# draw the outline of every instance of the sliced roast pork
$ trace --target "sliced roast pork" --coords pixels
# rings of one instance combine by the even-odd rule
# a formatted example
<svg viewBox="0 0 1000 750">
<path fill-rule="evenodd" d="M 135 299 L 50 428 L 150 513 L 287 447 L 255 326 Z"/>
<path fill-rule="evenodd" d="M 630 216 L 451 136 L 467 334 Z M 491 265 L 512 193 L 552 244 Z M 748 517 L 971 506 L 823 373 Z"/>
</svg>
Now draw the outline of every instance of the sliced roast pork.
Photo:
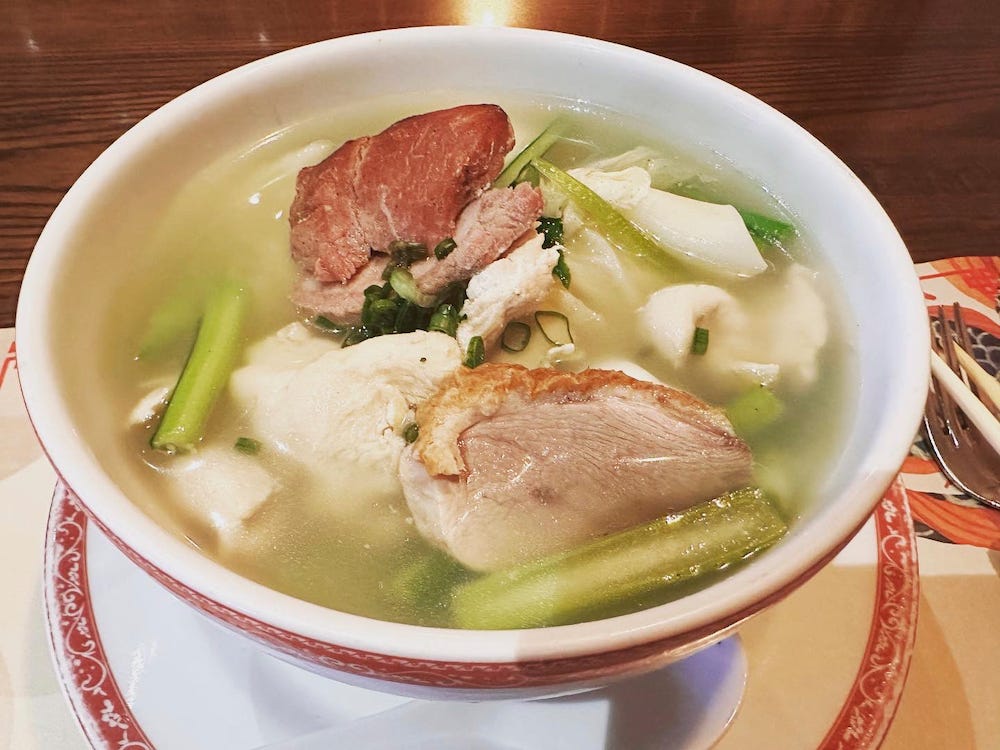
<svg viewBox="0 0 1000 750">
<path fill-rule="evenodd" d="M 395 241 L 417 242 L 432 250 L 443 238 L 454 238 L 457 246 L 444 260 L 432 257 L 413 266 L 414 276 L 421 291 L 434 295 L 453 281 L 465 280 L 507 251 L 518 238 L 533 228 L 543 204 L 539 191 L 528 184 L 512 189 L 487 189 L 502 169 L 504 158 L 513 146 L 513 131 L 506 113 L 495 105 L 482 104 L 457 107 L 406 118 L 379 134 L 347 142 L 318 165 L 301 170 L 290 212 L 292 256 L 302 270 L 292 297 L 298 305 L 343 323 L 358 322 L 366 286 L 380 282 L 388 246 Z"/>
<path fill-rule="evenodd" d="M 485 364 L 475 369 L 460 368 L 415 412 L 420 436 L 404 453 L 399 468 L 406 499 L 418 529 L 427 539 L 475 570 L 492 570 L 555 552 L 703 501 L 750 482 L 752 454 L 722 414 L 687 393 L 604 369 L 570 373 L 547 369 L 530 370 L 514 365 Z"/>
<path fill-rule="evenodd" d="M 415 279 L 422 292 L 435 294 L 454 281 L 466 280 L 498 258 L 518 240 L 535 226 L 543 208 L 543 200 L 539 191 L 528 183 L 522 183 L 513 188 L 490 189 L 470 204 L 459 216 L 454 236 L 456 247 L 449 255 L 440 261 L 432 257 L 414 264 L 412 271 Z"/>
<path fill-rule="evenodd" d="M 504 158 L 514 145 L 513 129 L 505 112 L 499 106 L 485 104 L 460 106 L 403 119 L 377 135 L 349 141 L 317 165 L 299 171 L 296 194 L 290 209 L 292 257 L 320 282 L 345 282 L 369 260 L 371 250 L 384 251 L 392 240 L 419 242 L 431 247 L 453 234 L 459 212 L 491 183 L 502 169 Z"/>
<path fill-rule="evenodd" d="M 372 259 L 345 283 L 322 283 L 310 274 L 302 274 L 291 293 L 291 299 L 296 305 L 322 315 L 332 321 L 353 325 L 359 323 L 365 299 L 364 290 L 369 286 L 383 284 L 382 274 L 389 262 L 388 256 L 379 256 Z"/>
</svg>

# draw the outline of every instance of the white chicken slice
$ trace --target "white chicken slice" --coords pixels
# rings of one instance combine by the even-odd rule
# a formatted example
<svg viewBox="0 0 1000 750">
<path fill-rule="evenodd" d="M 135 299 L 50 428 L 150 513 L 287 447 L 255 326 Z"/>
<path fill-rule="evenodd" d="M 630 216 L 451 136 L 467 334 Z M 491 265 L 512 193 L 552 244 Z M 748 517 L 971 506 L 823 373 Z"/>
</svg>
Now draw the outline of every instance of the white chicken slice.
<svg viewBox="0 0 1000 750">
<path fill-rule="evenodd" d="M 393 474 L 405 441 L 400 432 L 411 417 L 414 405 L 432 393 L 440 381 L 461 364 L 461 353 L 454 339 L 441 333 L 418 331 L 411 333 L 373 338 L 351 347 L 323 350 L 307 339 L 297 345 L 286 336 L 282 341 L 269 340 L 252 352 L 249 364 L 233 373 L 230 384 L 233 395 L 245 407 L 255 431 L 304 464 L 335 477 L 341 465 L 375 468 Z M 288 350 L 298 348 L 307 356 L 298 358 Z"/>
<path fill-rule="evenodd" d="M 705 284 L 683 284 L 666 287 L 653 294 L 639 313 L 651 343 L 675 367 L 681 367 L 690 355 L 695 329 L 700 327 L 710 330 L 712 350 L 716 350 L 723 332 L 745 330 L 748 326 L 746 315 L 738 301 L 721 287 Z"/>
<path fill-rule="evenodd" d="M 176 499 L 190 512 L 205 519 L 216 533 L 223 547 L 233 543 L 243 524 L 262 508 L 278 487 L 278 482 L 257 459 L 243 454 L 228 445 L 208 445 L 195 452 L 174 457 L 160 472 L 169 479 L 176 490 Z"/>
<path fill-rule="evenodd" d="M 461 364 L 461 353 L 455 340 L 443 334 L 423 331 L 375 338 L 345 349 L 329 338 L 314 334 L 297 322 L 256 344 L 248 353 L 248 363 L 233 373 L 229 385 L 230 395 L 246 415 L 248 433 L 262 444 L 260 456 L 247 456 L 234 449 L 231 442 L 206 444 L 192 454 L 176 457 L 160 469 L 182 503 L 214 529 L 221 547 L 245 543 L 246 522 L 270 500 L 293 487 L 308 488 L 307 495 L 326 499 L 324 508 L 348 528 L 353 524 L 366 527 L 368 538 L 387 543 L 407 532 L 398 509 L 382 500 L 399 496 L 398 461 L 406 443 L 401 430 L 413 420 L 414 407 L 436 390 L 440 382 Z M 154 397 L 150 394 L 136 410 L 140 415 L 149 412 Z"/>
<path fill-rule="evenodd" d="M 165 409 L 172 391 L 172 386 L 164 384 L 154 387 L 136 403 L 129 415 L 127 423 L 131 426 L 136 426 L 148 423 Z"/>
<path fill-rule="evenodd" d="M 543 248 L 543 235 L 537 235 L 502 258 L 495 261 L 473 276 L 467 287 L 467 299 L 461 311 L 465 317 L 457 329 L 457 341 L 463 351 L 467 349 L 470 340 L 475 336 L 481 336 L 488 350 L 496 343 L 508 323 L 533 311 L 553 287 L 554 279 L 552 271 L 558 260 L 559 254 L 557 247 Z"/>
<path fill-rule="evenodd" d="M 768 294 L 766 303 L 754 305 L 741 302 L 719 287 L 702 284 L 689 284 L 666 287 L 653 294 L 639 313 L 648 342 L 675 367 L 679 368 L 695 359 L 725 385 L 736 388 L 742 383 L 754 382 L 770 386 L 779 381 L 796 390 L 813 383 L 817 375 L 817 356 L 829 336 L 825 307 L 814 285 L 812 273 L 800 265 L 793 265 L 785 272 L 776 288 Z M 691 347 L 696 327 L 709 329 L 709 347 L 704 355 L 692 355 Z"/>
</svg>

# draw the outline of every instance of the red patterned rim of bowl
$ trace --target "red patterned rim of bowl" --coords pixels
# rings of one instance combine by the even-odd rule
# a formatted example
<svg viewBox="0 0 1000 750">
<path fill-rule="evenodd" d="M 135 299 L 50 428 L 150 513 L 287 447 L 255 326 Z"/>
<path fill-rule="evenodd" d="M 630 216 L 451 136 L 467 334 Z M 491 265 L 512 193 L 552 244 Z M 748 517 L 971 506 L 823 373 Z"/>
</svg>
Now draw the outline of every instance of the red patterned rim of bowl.
<svg viewBox="0 0 1000 750">
<path fill-rule="evenodd" d="M 86 536 L 89 516 L 74 495 L 59 484 L 56 489 L 46 544 L 46 603 L 53 649 L 61 674 L 71 682 L 63 685 L 80 725 L 94 746 L 136 749 L 153 747 L 124 699 L 108 663 L 90 601 L 86 565 Z M 919 589 L 915 538 L 903 488 L 896 481 L 877 506 L 874 514 L 877 546 L 875 608 L 867 642 L 856 677 L 835 720 L 820 746 L 821 750 L 864 750 L 878 746 L 892 721 L 904 685 L 914 645 Z M 303 651 L 318 664 L 392 680 L 392 671 L 406 671 L 407 681 L 422 680 L 421 684 L 467 687 L 471 685 L 503 686 L 548 684 L 571 669 L 588 676 L 611 673 L 636 660 L 671 649 L 675 638 L 614 653 L 551 662 L 470 664 L 404 659 L 358 651 L 306 639 L 243 616 L 195 593 L 147 564 L 142 567 L 175 594 L 235 627 L 254 628 L 253 638 L 302 657 Z M 129 558 L 141 565 L 145 561 L 124 549 Z"/>
<path fill-rule="evenodd" d="M 61 485 L 63 495 L 77 505 L 114 545 L 134 563 L 176 596 L 233 630 L 294 658 L 306 660 L 318 666 L 359 676 L 420 686 L 461 689 L 518 688 L 542 687 L 597 680 L 644 668 L 651 669 L 687 654 L 703 645 L 720 640 L 748 618 L 782 599 L 824 567 L 853 537 L 856 530 L 826 556 L 781 589 L 743 609 L 696 629 L 621 649 L 561 658 L 498 662 L 448 661 L 391 655 L 352 648 L 299 635 L 238 611 L 191 588 L 156 566 L 132 549 L 86 508 L 85 503 L 69 489 Z"/>
</svg>

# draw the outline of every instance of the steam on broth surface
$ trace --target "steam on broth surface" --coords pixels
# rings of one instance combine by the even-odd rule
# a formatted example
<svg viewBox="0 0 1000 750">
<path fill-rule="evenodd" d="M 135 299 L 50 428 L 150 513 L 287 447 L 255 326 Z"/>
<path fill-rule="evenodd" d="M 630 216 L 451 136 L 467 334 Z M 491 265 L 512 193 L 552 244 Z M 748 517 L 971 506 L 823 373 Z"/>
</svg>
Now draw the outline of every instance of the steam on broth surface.
<svg viewBox="0 0 1000 750">
<path fill-rule="evenodd" d="M 478 575 L 430 545 L 418 531 L 391 465 L 384 473 L 360 469 L 352 457 L 325 456 L 327 479 L 318 479 L 286 445 L 257 433 L 253 416 L 230 388 L 213 411 L 204 447 L 190 456 L 168 456 L 150 448 L 150 423 L 130 427 L 126 433 L 148 491 L 135 498 L 144 509 L 228 568 L 274 589 L 327 607 L 381 619 L 437 626 L 453 626 L 449 588 Z M 294 196 L 298 169 L 319 162 L 345 140 L 380 131 L 405 116 L 459 103 L 454 94 L 368 101 L 290 128 L 207 166 L 167 207 L 117 304 L 122 313 L 111 316 L 107 365 L 123 420 L 152 389 L 172 387 L 194 336 L 181 337 L 155 357 L 138 357 L 151 317 L 168 296 L 198 299 L 220 278 L 240 279 L 253 301 L 243 336 L 248 348 L 243 361 L 266 362 L 276 344 L 255 344 L 303 317 L 288 298 L 297 273 L 289 255 L 288 210 Z M 787 292 L 793 270 L 803 264 L 820 272 L 813 280 L 825 304 L 826 343 L 818 351 L 813 382 L 775 385 L 785 410 L 776 426 L 746 437 L 754 456 L 754 481 L 771 495 L 790 521 L 810 505 L 831 463 L 847 400 L 844 391 L 850 361 L 830 282 L 823 277 L 819 254 L 800 237 L 763 249 L 769 271 L 744 279 L 690 264 L 678 281 L 627 259 L 609 260 L 607 245 L 585 227 L 565 240 L 565 257 L 573 277 L 568 291 L 557 285 L 537 309 L 562 311 L 569 320 L 575 347 L 554 351 L 530 315 L 519 318 L 534 331 L 522 352 L 493 351 L 489 361 L 552 366 L 567 370 L 600 367 L 651 376 L 721 408 L 740 394 L 735 380 L 713 376 L 709 358 L 671 361 L 642 321 L 642 309 L 662 286 L 680 281 L 710 285 L 730 294 L 751 317 L 761 318 Z M 766 192 L 713 155 L 677 149 L 643 127 L 606 112 L 571 109 L 560 101 L 534 101 L 500 95 L 482 98 L 504 106 L 518 135 L 515 153 L 559 113 L 569 122 L 567 138 L 545 156 L 564 169 L 592 164 L 642 146 L 653 153 L 636 157 L 650 168 L 654 187 L 665 187 L 697 176 L 710 185 L 713 194 L 737 206 L 781 218 L 786 213 Z M 213 523 L 209 501 L 224 486 L 237 491 L 247 510 L 237 522 Z M 631 598 L 587 614 L 587 618 L 635 610 L 684 594 L 691 585 Z M 209 482 L 197 466 L 218 456 L 226 468 Z M 261 441 L 261 449 L 249 456 L 231 449 L 240 436 Z M 321 340 L 316 346 L 340 346 Z"/>
</svg>

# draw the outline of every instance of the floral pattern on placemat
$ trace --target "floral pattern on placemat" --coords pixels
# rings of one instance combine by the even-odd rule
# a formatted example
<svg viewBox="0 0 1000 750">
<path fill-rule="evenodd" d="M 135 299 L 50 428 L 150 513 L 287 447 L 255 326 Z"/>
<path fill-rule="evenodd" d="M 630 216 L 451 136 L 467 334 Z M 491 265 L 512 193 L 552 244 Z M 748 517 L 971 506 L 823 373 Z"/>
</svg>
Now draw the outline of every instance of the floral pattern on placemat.
<svg viewBox="0 0 1000 750">
<path fill-rule="evenodd" d="M 1000 511 L 983 506 L 959 490 L 942 475 L 927 448 L 924 438 L 921 433 L 914 442 L 910 455 L 902 467 L 902 477 L 907 490 L 917 536 L 943 542 L 965 544 L 1000 550 Z M 973 354 L 985 370 L 995 376 L 1000 370 L 1000 317 L 997 298 L 1000 287 L 1000 257 L 961 257 L 921 264 L 916 267 L 930 315 L 936 314 L 938 306 L 942 307 L 946 319 L 953 319 L 952 305 L 958 303 L 973 340 Z"/>
</svg>

